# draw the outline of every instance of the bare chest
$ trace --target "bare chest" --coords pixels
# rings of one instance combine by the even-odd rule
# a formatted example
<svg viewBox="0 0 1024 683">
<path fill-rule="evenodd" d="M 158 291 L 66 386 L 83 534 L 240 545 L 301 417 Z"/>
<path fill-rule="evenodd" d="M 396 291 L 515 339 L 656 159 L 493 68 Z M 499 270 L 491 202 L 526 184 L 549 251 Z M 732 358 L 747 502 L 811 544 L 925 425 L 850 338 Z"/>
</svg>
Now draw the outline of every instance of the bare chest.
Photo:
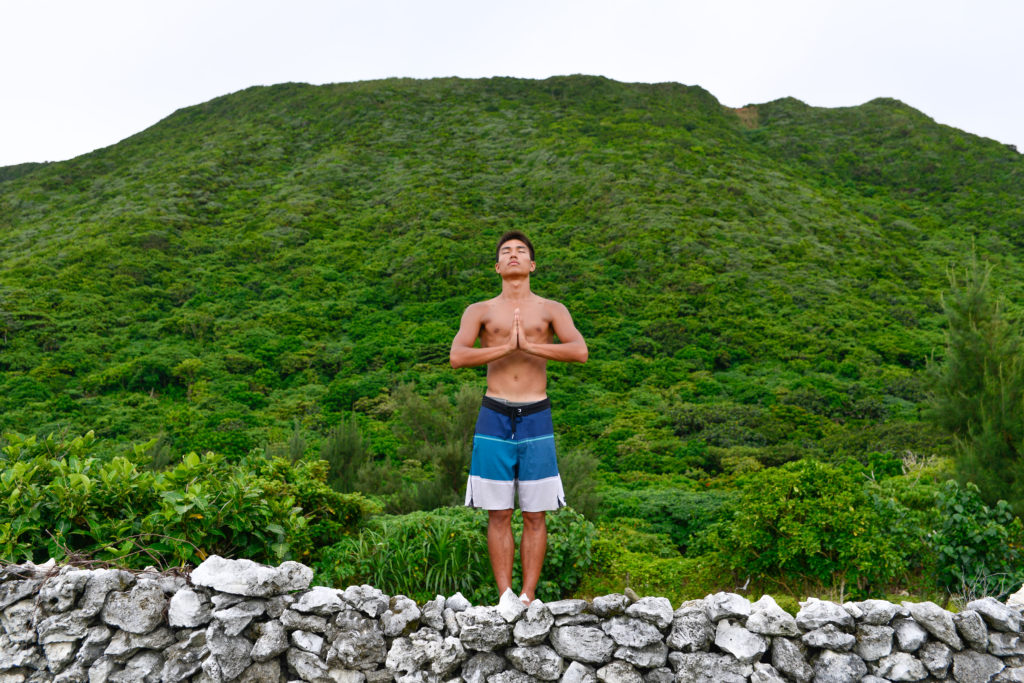
<svg viewBox="0 0 1024 683">
<path fill-rule="evenodd" d="M 519 307 L 519 323 L 529 339 L 538 341 L 551 337 L 551 318 L 543 306 L 534 305 Z M 500 339 L 512 335 L 515 317 L 515 307 L 495 307 L 486 314 L 482 320 L 482 336 L 491 339 Z"/>
</svg>

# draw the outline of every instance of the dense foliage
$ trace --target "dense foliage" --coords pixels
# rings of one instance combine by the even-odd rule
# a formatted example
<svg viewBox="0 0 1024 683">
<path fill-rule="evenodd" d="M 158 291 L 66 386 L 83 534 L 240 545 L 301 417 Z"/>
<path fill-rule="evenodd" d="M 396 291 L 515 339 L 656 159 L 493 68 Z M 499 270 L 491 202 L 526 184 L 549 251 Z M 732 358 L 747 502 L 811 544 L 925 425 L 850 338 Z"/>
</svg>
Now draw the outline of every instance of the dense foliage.
<svg viewBox="0 0 1024 683">
<path fill-rule="evenodd" d="M 143 449 L 111 458 L 93 457 L 88 453 L 95 440 L 92 433 L 67 441 L 29 439 L 22 441 L 10 435 L 0 458 L 0 510 L 0 558 L 9 561 L 45 561 L 49 556 L 64 561 L 79 555 L 140 568 L 152 564 L 172 566 L 199 562 L 211 553 L 275 563 L 288 559 L 306 559 L 319 548 L 357 527 L 364 518 L 380 509 L 358 493 L 340 494 L 326 485 L 326 463 L 310 461 L 294 464 L 257 455 L 234 458 L 213 454 L 188 454 L 173 468 L 156 472 L 143 468 Z"/>
<path fill-rule="evenodd" d="M 983 503 L 976 486 L 969 484 L 961 489 L 955 482 L 947 482 L 939 493 L 937 501 L 941 522 L 930 538 L 938 556 L 940 583 L 955 594 L 971 597 L 991 595 L 1004 599 L 1009 593 L 1018 590 L 1024 580 L 1024 528 L 1019 517 L 1015 517 L 1005 501 L 1000 501 L 992 508 Z"/>
<path fill-rule="evenodd" d="M 698 86 L 630 84 L 577 75 L 540 81 L 437 79 L 253 88 L 185 109 L 116 145 L 66 162 L 0 168 L 0 426 L 5 436 L 3 560 L 79 551 L 139 564 L 143 546 L 168 563 L 192 561 L 208 552 L 306 558 L 333 581 L 376 579 L 397 587 L 404 578 L 351 548 L 394 542 L 417 525 L 468 536 L 444 552 L 479 567 L 473 514 L 423 511 L 458 503 L 483 369 L 451 371 L 446 354 L 464 306 L 497 293 L 492 244 L 505 228 L 524 229 L 538 247 L 533 289 L 566 304 L 591 348 L 587 365 L 550 365 L 550 388 L 569 500 L 598 525 L 587 573 L 561 561 L 556 540 L 549 563 L 550 594 L 634 587 L 674 596 L 745 585 L 873 592 L 908 582 L 927 590 L 958 590 L 1007 565 L 992 547 L 984 561 L 962 555 L 974 531 L 936 527 L 942 466 L 916 467 L 956 455 L 962 480 L 977 480 L 992 520 L 986 538 L 1017 538 L 996 499 L 1009 496 L 989 473 L 1019 466 L 1019 357 L 1013 324 L 1024 278 L 1024 158 L 1005 146 L 940 125 L 894 99 L 826 111 L 789 99 L 730 111 Z M 958 280 L 944 303 L 941 296 L 970 253 L 991 266 L 983 285 L 1005 326 L 956 327 L 971 308 L 971 281 Z M 427 537 L 402 552 L 444 565 Z M 975 361 L 985 349 L 1005 356 L 995 364 Z"/>
</svg>

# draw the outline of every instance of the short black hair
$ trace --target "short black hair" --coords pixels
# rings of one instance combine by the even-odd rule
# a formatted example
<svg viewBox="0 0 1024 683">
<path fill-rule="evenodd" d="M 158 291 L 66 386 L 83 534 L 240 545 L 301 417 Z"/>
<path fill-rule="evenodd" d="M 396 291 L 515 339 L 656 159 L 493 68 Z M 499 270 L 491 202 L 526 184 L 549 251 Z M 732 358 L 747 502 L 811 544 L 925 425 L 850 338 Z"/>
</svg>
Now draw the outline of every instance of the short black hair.
<svg viewBox="0 0 1024 683">
<path fill-rule="evenodd" d="M 496 261 L 500 256 L 500 250 L 502 245 L 506 242 L 512 240 L 518 240 L 523 242 L 527 247 L 529 251 L 531 261 L 535 261 L 535 255 L 534 248 L 530 240 L 520 231 L 515 230 L 506 232 L 502 235 L 497 244 L 496 251 Z"/>
</svg>

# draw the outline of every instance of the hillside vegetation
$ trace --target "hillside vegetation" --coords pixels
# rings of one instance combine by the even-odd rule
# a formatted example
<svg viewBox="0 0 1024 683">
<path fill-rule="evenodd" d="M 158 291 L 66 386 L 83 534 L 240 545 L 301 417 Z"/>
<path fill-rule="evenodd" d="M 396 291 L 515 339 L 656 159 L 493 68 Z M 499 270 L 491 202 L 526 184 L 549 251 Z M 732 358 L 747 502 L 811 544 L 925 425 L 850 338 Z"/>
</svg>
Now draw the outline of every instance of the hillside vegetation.
<svg viewBox="0 0 1024 683">
<path fill-rule="evenodd" d="M 857 493 L 850 501 L 883 500 L 923 514 L 906 523 L 921 543 L 934 530 L 936 497 L 954 447 L 950 436 L 926 419 L 928 358 L 942 362 L 948 273 L 979 257 L 992 265 L 991 292 L 1011 302 L 1019 300 L 1024 273 L 1024 157 L 1006 146 L 941 125 L 896 100 L 879 99 L 851 109 L 819 109 L 788 99 L 731 111 L 700 87 L 619 83 L 598 77 L 574 76 L 538 80 L 390 80 L 316 87 L 298 84 L 252 88 L 183 110 L 114 146 L 69 161 L 0 169 L 0 425 L 13 445 L 28 436 L 96 434 L 90 453 L 105 460 L 119 455 L 159 470 L 194 450 L 238 458 L 328 459 L 333 469 L 319 477 L 340 491 L 362 490 L 396 513 L 455 503 L 483 371 L 448 368 L 447 353 L 463 307 L 499 291 L 492 267 L 494 241 L 505 229 L 524 229 L 538 248 L 533 291 L 566 303 L 591 350 L 587 365 L 551 366 L 550 389 L 565 467 L 582 485 L 575 500 L 606 537 L 639 535 L 634 547 L 669 563 L 720 553 L 717 566 L 744 567 L 744 539 L 709 530 L 767 477 L 798 477 L 812 464 L 838 487 L 871 481 L 889 490 Z M 853 570 L 844 550 L 823 566 L 793 567 L 791 576 L 831 584 L 887 585 L 938 570 L 879 555 L 881 568 Z M 623 560 L 599 538 L 594 553 L 606 567 Z M 26 457 L 53 457 L 56 453 L 8 446 Z M 756 575 L 782 577 L 778 564 L 765 563 Z M 907 494 L 911 475 L 933 488 Z M 895 524 L 880 507 L 879 518 L 850 524 Z"/>
</svg>

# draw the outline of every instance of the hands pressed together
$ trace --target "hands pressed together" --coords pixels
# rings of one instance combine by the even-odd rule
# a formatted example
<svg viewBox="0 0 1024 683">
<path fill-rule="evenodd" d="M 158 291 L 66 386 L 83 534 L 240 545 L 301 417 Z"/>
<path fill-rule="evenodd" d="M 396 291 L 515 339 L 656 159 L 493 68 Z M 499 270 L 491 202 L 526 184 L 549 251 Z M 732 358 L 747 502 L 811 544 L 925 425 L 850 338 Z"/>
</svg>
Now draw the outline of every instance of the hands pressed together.
<svg viewBox="0 0 1024 683">
<path fill-rule="evenodd" d="M 532 353 L 531 344 L 527 339 L 524 328 L 521 323 L 519 307 L 514 310 L 514 319 L 509 342 L 508 343 L 509 348 L 513 350 L 520 350 L 528 353 Z"/>
</svg>

